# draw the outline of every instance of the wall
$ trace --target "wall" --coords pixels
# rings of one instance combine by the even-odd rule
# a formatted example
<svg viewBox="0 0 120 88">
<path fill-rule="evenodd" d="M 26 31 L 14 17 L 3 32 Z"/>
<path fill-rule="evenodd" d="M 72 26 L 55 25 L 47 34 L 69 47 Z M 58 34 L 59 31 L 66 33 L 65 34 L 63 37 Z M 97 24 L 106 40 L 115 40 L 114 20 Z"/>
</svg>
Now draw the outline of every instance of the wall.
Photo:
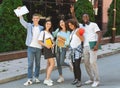
<svg viewBox="0 0 120 88">
<path fill-rule="evenodd" d="M 108 16 L 108 10 L 112 1 L 113 0 L 103 0 L 103 13 L 102 11 L 103 15 L 102 17 L 104 18 L 102 18 L 103 24 L 102 23 L 103 27 L 102 30 L 103 28 L 103 32 L 106 32 L 107 28 Z"/>
</svg>

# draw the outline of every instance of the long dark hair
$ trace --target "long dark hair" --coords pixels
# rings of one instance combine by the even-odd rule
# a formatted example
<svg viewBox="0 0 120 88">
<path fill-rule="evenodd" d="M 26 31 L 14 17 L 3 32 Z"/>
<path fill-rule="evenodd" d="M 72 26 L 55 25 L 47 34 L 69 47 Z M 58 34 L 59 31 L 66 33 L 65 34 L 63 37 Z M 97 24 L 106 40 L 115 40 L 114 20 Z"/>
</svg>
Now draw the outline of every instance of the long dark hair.
<svg viewBox="0 0 120 88">
<path fill-rule="evenodd" d="M 45 26 L 47 22 L 51 22 L 51 28 L 49 30 L 50 33 L 52 33 L 53 28 L 51 20 L 46 20 L 44 26 L 45 27 L 44 30 L 46 29 L 46 26 Z"/>
<path fill-rule="evenodd" d="M 68 20 L 67 21 L 67 26 L 70 22 L 73 26 L 74 25 L 75 28 L 78 28 L 79 26 L 78 22 L 74 19 L 70 19 Z M 68 27 L 69 27 L 69 26 L 68 25 Z"/>
<path fill-rule="evenodd" d="M 58 27 L 60 32 L 62 29 L 60 25 L 60 21 L 63 21 L 65 23 L 66 33 L 68 30 L 67 23 L 65 19 L 60 19 L 59 22 L 59 26 Z"/>
</svg>

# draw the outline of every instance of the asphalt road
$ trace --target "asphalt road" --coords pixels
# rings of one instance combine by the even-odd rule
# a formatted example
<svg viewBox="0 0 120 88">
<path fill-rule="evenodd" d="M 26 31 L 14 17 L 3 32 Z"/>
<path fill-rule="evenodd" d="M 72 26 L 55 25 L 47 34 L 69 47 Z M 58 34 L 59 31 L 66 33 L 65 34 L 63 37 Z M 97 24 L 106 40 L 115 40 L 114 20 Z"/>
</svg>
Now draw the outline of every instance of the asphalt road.
<svg viewBox="0 0 120 88">
<path fill-rule="evenodd" d="M 98 64 L 100 79 L 100 83 L 99 87 L 96 88 L 120 88 L 120 53 L 118 54 L 117 54 L 110 56 L 99 59 L 98 60 Z M 0 84 L 0 88 L 76 88 L 76 86 L 71 85 L 72 79 L 73 81 L 73 73 L 68 69 L 70 68 L 65 68 L 63 69 L 63 73 L 65 80 L 65 82 L 63 83 L 57 83 L 56 81 L 58 78 L 58 72 L 57 70 L 53 71 L 52 76 L 51 74 L 51 78 L 54 82 L 54 85 L 51 87 L 49 87 L 43 84 L 43 81 L 45 77 L 45 73 L 41 74 L 40 75 L 39 79 L 41 80 L 41 83 L 37 84 L 35 84 L 28 86 L 27 87 L 22 84 L 28 79 L 26 78 L 19 80 L 13 81 L 8 83 L 2 84 Z M 87 80 L 89 79 L 87 75 L 83 64 L 81 64 L 82 72 L 82 81 L 83 83 Z M 80 87 L 81 88 L 91 88 L 91 85 L 82 85 L 84 86 Z M 11 72 L 10 74 L 12 74 Z"/>
</svg>

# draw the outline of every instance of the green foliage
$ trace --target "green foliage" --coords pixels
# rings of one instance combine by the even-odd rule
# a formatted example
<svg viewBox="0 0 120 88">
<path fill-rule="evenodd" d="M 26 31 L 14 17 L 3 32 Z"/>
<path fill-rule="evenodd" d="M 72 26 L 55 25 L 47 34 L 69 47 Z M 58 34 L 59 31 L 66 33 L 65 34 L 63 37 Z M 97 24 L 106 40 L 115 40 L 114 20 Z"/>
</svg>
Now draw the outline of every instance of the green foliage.
<svg viewBox="0 0 120 88">
<path fill-rule="evenodd" d="M 17 7 L 22 5 L 22 0 L 3 0 L 2 4 L 0 4 L 0 52 L 12 51 L 16 50 L 20 50 L 25 49 L 25 43 L 24 45 L 25 39 L 25 31 L 26 31 L 21 25 L 19 21 L 18 16 L 17 18 L 13 10 L 17 8 Z"/>
<path fill-rule="evenodd" d="M 104 34 L 105 38 L 107 36 L 111 36 L 112 34 L 113 23 L 114 11 L 113 12 L 114 6 L 114 0 L 113 0 L 108 11 L 109 20 L 108 21 L 108 25 L 107 29 L 108 29 L 105 35 Z M 116 0 L 116 35 L 120 35 L 120 0 Z"/>
<path fill-rule="evenodd" d="M 78 0 L 75 4 L 75 8 L 76 16 L 79 22 L 82 22 L 82 15 L 85 13 L 89 14 L 91 22 L 92 21 L 94 21 L 95 20 L 94 15 L 93 7 L 91 3 L 91 2 L 88 1 L 90 0 Z"/>
</svg>

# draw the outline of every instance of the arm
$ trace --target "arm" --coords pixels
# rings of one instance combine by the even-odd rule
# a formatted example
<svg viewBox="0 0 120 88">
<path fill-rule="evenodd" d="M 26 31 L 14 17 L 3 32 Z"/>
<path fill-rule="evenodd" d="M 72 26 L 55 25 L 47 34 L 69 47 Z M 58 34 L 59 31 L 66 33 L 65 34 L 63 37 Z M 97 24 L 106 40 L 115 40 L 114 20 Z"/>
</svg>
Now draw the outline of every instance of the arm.
<svg viewBox="0 0 120 88">
<path fill-rule="evenodd" d="M 72 4 L 70 10 L 73 20 L 74 19 L 79 23 L 75 15 L 74 6 Z"/>
<path fill-rule="evenodd" d="M 48 48 L 48 49 L 52 47 L 53 46 L 49 46 L 44 43 L 45 41 L 44 42 L 45 38 L 45 33 L 46 32 L 42 31 L 39 36 L 38 41 L 39 44 L 44 47 Z"/>
<path fill-rule="evenodd" d="M 84 36 L 82 35 L 80 35 L 79 30 L 76 32 L 76 34 L 80 39 L 83 43 L 84 40 Z"/>
<path fill-rule="evenodd" d="M 59 32 L 59 28 L 58 28 L 53 32 L 52 33 L 52 34 L 54 38 L 57 37 L 57 33 Z"/>
<path fill-rule="evenodd" d="M 48 46 L 45 44 L 40 40 L 38 40 L 38 42 L 40 45 L 49 49 L 50 48 L 52 48 L 52 46 Z"/>
<path fill-rule="evenodd" d="M 22 26 L 24 26 L 26 29 L 28 24 L 24 19 L 23 16 L 19 16 L 20 24 L 21 22 Z M 22 7 L 20 6 L 16 9 L 20 9 Z"/>
<path fill-rule="evenodd" d="M 42 40 L 38 40 L 38 43 L 42 46 L 46 47 L 46 46 L 43 42 Z"/>
<path fill-rule="evenodd" d="M 95 51 L 98 50 L 99 45 L 101 41 L 101 31 L 98 31 L 96 32 L 98 36 L 98 40 L 96 44 L 97 45 L 95 45 L 93 50 Z"/>
<path fill-rule="evenodd" d="M 68 34 L 67 38 L 65 42 L 65 45 L 66 47 L 69 46 L 70 40 L 70 32 L 68 32 Z"/>
<path fill-rule="evenodd" d="M 23 26 L 27 29 L 27 27 L 28 23 L 26 22 L 22 16 L 20 18 L 19 16 L 20 22 L 22 25 Z"/>
</svg>

